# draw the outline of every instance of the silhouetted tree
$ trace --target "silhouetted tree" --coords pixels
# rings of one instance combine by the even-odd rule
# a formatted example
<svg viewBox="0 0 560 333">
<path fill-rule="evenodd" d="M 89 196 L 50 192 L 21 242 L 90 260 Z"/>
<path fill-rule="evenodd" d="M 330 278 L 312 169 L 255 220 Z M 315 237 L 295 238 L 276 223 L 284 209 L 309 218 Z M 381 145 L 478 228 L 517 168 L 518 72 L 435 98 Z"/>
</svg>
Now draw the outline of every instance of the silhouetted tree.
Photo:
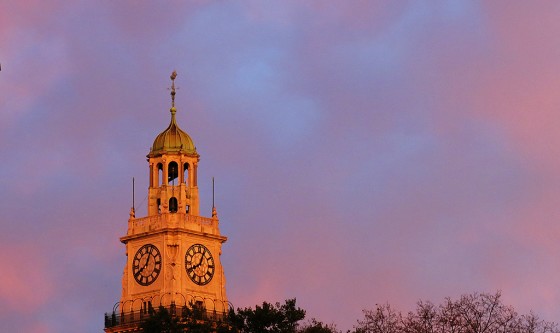
<svg viewBox="0 0 560 333">
<path fill-rule="evenodd" d="M 441 325 L 439 325 L 438 311 L 434 304 L 430 302 L 423 302 L 421 301 L 417 303 L 417 307 L 416 312 L 410 312 L 404 321 L 403 326 L 403 331 L 407 333 L 432 333 L 441 332 Z"/>
<path fill-rule="evenodd" d="M 358 320 L 358 324 L 355 328 L 355 333 L 393 333 L 402 332 L 402 321 L 401 314 L 393 310 L 389 304 L 384 304 L 382 305 L 376 305 L 375 310 L 363 310 L 364 320 Z"/>
<path fill-rule="evenodd" d="M 298 329 L 298 333 L 342 333 L 337 329 L 335 324 L 325 324 L 313 318 L 310 322 L 304 324 Z"/>
<path fill-rule="evenodd" d="M 159 307 L 159 310 L 150 310 L 150 316 L 146 320 L 142 322 L 141 327 L 144 333 L 179 333 L 184 332 L 184 325 L 180 322 L 180 318 L 176 316 L 171 315 L 167 308 Z"/>
<path fill-rule="evenodd" d="M 150 316 L 139 325 L 145 333 L 180 333 L 184 332 L 195 333 L 237 333 L 229 323 L 229 315 L 221 319 L 208 317 L 206 309 L 198 304 L 190 304 L 189 306 L 177 308 L 175 307 L 168 308 L 160 307 L 158 310 L 150 312 Z"/>
<path fill-rule="evenodd" d="M 437 306 L 429 302 L 419 302 L 415 312 L 408 313 L 406 317 L 395 311 L 387 304 L 378 306 L 373 310 L 364 310 L 364 320 L 359 320 L 355 328 L 355 333 L 560 333 L 560 331 L 555 323 L 548 322 L 541 320 L 535 315 L 531 313 L 527 315 L 519 315 L 512 307 L 504 305 L 501 301 L 501 295 L 498 291 L 496 294 L 477 294 L 463 295 L 457 300 L 446 298 L 442 304 Z"/>
<path fill-rule="evenodd" d="M 206 309 L 200 305 L 195 303 L 196 304 L 190 304 L 190 306 L 182 309 L 181 318 L 182 326 L 185 332 L 200 333 L 207 333 L 214 332 L 214 321 L 208 320 L 206 313 Z"/>
<path fill-rule="evenodd" d="M 241 333 L 253 333 L 257 332 L 261 333 L 295 333 L 298 325 L 298 322 L 305 318 L 305 311 L 296 306 L 296 299 L 289 299 L 283 304 L 278 303 L 274 304 L 263 302 L 262 306 L 256 306 L 254 310 L 252 308 L 238 309 L 236 314 L 232 317 L 232 324 L 237 331 Z"/>
<path fill-rule="evenodd" d="M 229 311 L 224 318 L 219 319 L 207 317 L 206 309 L 196 304 L 192 304 L 187 307 L 179 309 L 172 308 L 171 313 L 168 308 L 161 307 L 157 310 L 151 312 L 149 317 L 140 325 L 145 333 L 177 333 L 181 332 L 198 333 L 297 333 L 298 324 L 305 316 L 305 311 L 296 306 L 296 299 L 289 299 L 283 304 L 277 303 L 273 304 L 265 302 L 260 306 L 256 305 L 255 309 L 248 308 Z M 333 333 L 336 331 L 328 331 L 329 327 L 314 320 L 314 326 L 306 327 L 305 333 Z"/>
</svg>

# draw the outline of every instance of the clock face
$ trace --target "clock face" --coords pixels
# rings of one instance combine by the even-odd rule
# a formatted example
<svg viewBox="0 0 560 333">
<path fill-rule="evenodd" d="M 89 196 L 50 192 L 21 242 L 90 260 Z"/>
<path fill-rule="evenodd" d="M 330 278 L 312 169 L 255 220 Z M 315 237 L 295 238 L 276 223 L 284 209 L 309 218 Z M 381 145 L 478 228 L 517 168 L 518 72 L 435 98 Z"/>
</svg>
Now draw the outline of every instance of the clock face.
<svg viewBox="0 0 560 333">
<path fill-rule="evenodd" d="M 132 264 L 133 275 L 135 279 L 140 285 L 147 286 L 153 283 L 157 278 L 161 270 L 162 264 L 162 258 L 158 248 L 151 244 L 146 244 L 137 251 L 134 257 Z"/>
<path fill-rule="evenodd" d="M 199 285 L 205 285 L 211 281 L 215 271 L 215 263 L 211 253 L 204 245 L 199 244 L 195 244 L 188 249 L 185 255 L 185 265 L 186 273 L 193 282 Z"/>
</svg>

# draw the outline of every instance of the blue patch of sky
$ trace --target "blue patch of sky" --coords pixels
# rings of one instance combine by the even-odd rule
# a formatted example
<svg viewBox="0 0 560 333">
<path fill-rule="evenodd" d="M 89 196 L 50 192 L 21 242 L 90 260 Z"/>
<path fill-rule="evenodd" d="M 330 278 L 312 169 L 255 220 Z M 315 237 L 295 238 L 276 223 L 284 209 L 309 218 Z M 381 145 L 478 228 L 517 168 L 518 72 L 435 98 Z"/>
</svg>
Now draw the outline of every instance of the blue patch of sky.
<svg viewBox="0 0 560 333">
<path fill-rule="evenodd" d="M 497 125 L 462 117 L 460 126 L 455 134 L 442 136 L 433 130 L 429 118 L 423 118 L 420 113 L 400 119 L 400 123 L 380 136 L 373 136 L 363 132 L 352 132 L 353 145 L 347 152 L 350 162 L 345 168 L 349 170 L 343 184 L 344 198 L 365 197 L 371 204 L 366 211 L 376 211 L 375 207 L 383 208 L 397 191 L 418 188 L 434 180 L 442 180 L 441 176 L 448 179 L 445 187 L 437 190 L 439 194 L 452 202 L 459 202 L 466 196 L 473 202 L 479 202 L 479 208 L 470 214 L 483 214 L 493 207 L 504 209 L 512 202 L 520 201 L 523 197 L 523 189 L 528 179 L 528 170 L 524 169 L 523 162 L 511 151 L 506 136 Z M 447 165 L 446 157 L 452 159 L 452 165 Z"/>
<path fill-rule="evenodd" d="M 252 96 L 265 94 L 274 89 L 273 84 L 278 80 L 279 72 L 274 68 L 275 58 L 275 49 L 270 49 L 268 50 L 259 50 L 265 52 L 259 52 L 251 57 L 247 57 L 246 61 L 242 63 L 234 69 L 234 83 L 239 92 L 245 96 L 249 95 Z"/>
<path fill-rule="evenodd" d="M 295 144 L 302 142 L 305 138 L 313 133 L 320 115 L 313 100 L 300 96 L 292 95 L 281 101 L 272 108 L 272 115 L 267 118 L 270 137 L 275 145 L 282 149 L 293 149 Z"/>
<path fill-rule="evenodd" d="M 415 1 L 405 10 L 399 18 L 394 20 L 392 24 L 379 36 L 379 42 L 383 44 L 391 44 L 391 49 L 399 46 L 406 45 L 411 38 L 416 37 L 418 32 L 425 30 L 428 26 L 433 25 L 445 30 L 445 27 L 438 26 L 441 24 L 441 20 L 456 24 L 467 25 L 470 29 L 476 27 L 480 27 L 482 22 L 480 9 L 476 1 L 451 0 L 449 1 L 440 1 L 436 2 L 430 1 Z"/>
<path fill-rule="evenodd" d="M 195 53 L 210 49 L 224 51 L 210 56 L 214 64 L 221 64 L 216 68 L 210 68 L 204 73 L 200 73 L 201 83 L 205 86 L 201 92 L 216 111 L 222 113 L 221 119 L 233 118 L 239 119 L 251 126 L 261 129 L 271 144 L 281 147 L 286 147 L 301 139 L 306 134 L 317 115 L 313 101 L 296 93 L 286 93 L 282 65 L 288 51 L 290 31 L 262 21 L 252 21 L 239 12 L 239 8 L 231 8 L 236 14 L 225 14 L 222 8 L 210 6 L 196 14 L 192 21 L 185 25 L 185 29 L 181 34 L 183 38 L 192 39 L 195 43 Z M 203 39 L 195 38 L 196 31 L 205 33 Z M 228 105 L 228 113 L 223 111 L 224 105 Z M 208 22 L 218 22 L 214 25 L 209 25 Z M 201 60 L 206 62 L 211 60 Z"/>
<path fill-rule="evenodd" d="M 447 0 L 443 1 L 439 1 L 438 4 L 441 11 L 443 17 L 453 20 L 461 18 L 468 18 L 470 19 L 478 14 L 479 9 L 480 10 L 478 1 L 468 0 Z"/>
<path fill-rule="evenodd" d="M 436 18 L 443 17 L 444 21 L 457 22 L 468 25 L 470 34 L 471 28 L 480 26 L 480 19 L 476 4 L 465 1 L 452 1 L 439 3 L 425 2 L 414 2 L 389 24 L 381 29 L 379 33 L 372 34 L 369 30 L 347 35 L 354 37 L 342 40 L 332 53 L 330 66 L 334 72 L 344 70 L 343 75 L 352 75 L 348 78 L 353 83 L 367 82 L 373 80 L 393 81 L 401 79 L 406 73 L 399 72 L 404 68 L 403 64 L 414 61 L 418 39 L 426 36 L 420 32 L 431 32 L 430 25 L 436 26 L 442 23 Z M 364 89 L 371 89 L 371 85 L 365 84 Z M 429 47 L 429 45 L 422 45 L 422 47 Z"/>
</svg>

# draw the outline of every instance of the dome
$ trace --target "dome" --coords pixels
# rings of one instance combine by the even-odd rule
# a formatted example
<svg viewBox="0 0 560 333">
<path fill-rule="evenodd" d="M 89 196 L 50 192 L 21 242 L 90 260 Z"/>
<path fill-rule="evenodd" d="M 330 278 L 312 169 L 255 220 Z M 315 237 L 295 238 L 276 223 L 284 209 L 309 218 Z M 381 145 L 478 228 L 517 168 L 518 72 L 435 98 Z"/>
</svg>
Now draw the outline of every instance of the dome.
<svg viewBox="0 0 560 333">
<path fill-rule="evenodd" d="M 171 121 L 168 127 L 156 137 L 150 151 L 149 157 L 160 155 L 166 153 L 182 153 L 192 155 L 197 155 L 196 148 L 192 139 L 187 133 L 180 129 L 176 121 L 175 116 L 176 110 L 173 106 L 170 111 L 171 113 Z"/>
</svg>

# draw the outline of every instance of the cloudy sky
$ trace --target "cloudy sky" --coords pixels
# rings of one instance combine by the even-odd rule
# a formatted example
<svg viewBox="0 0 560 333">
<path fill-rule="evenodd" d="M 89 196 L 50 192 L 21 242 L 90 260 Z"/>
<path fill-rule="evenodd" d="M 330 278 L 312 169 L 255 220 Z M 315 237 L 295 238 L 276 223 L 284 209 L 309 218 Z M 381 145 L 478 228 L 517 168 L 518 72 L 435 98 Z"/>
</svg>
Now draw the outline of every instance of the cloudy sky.
<svg viewBox="0 0 560 333">
<path fill-rule="evenodd" d="M 348 330 L 361 316 L 361 310 L 386 301 L 406 312 L 420 299 L 436 301 L 466 293 L 502 291 L 504 301 L 523 313 L 532 310 L 545 319 L 558 321 L 560 310 L 560 3 L 553 1 L 189 1 L 26 1 L 0 3 L 0 321 L 3 331 L 49 333 L 102 332 L 103 316 L 120 297 L 124 247 L 118 240 L 126 231 L 131 199 L 131 178 L 136 177 L 137 216 L 145 216 L 148 167 L 145 157 L 154 139 L 169 123 L 169 74 L 176 68 L 178 122 L 194 140 L 201 157 L 199 176 L 202 215 L 211 215 L 211 177 L 216 177 L 216 200 L 222 233 L 229 237 L 222 254 L 229 298 L 236 308 L 295 297 L 310 316 Z"/>
</svg>

